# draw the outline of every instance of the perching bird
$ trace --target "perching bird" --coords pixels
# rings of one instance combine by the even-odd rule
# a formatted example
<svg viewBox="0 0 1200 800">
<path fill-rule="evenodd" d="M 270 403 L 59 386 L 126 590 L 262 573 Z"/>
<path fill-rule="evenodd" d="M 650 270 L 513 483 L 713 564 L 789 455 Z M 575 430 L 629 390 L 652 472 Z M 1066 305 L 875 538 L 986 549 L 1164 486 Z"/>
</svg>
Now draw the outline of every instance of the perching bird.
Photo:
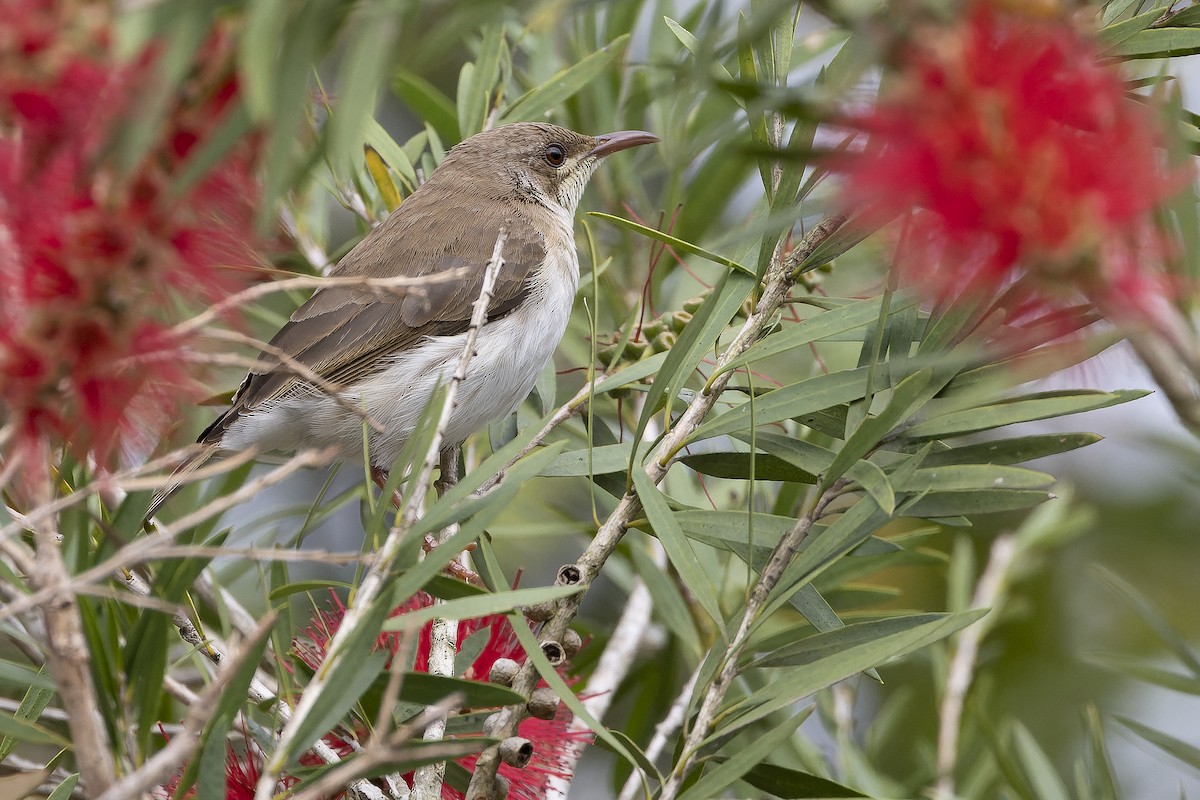
<svg viewBox="0 0 1200 800">
<path fill-rule="evenodd" d="M 249 449 L 290 452 L 309 447 L 337 447 L 347 458 L 363 453 L 364 413 L 383 428 L 367 432 L 370 463 L 377 471 L 390 469 L 413 430 L 437 383 L 446 383 L 457 364 L 486 268 L 501 229 L 507 233 L 494 293 L 443 441 L 455 446 L 481 427 L 512 412 L 531 390 L 566 329 L 580 275 L 573 233 L 574 215 L 587 182 L 603 157 L 624 149 L 658 141 L 650 132 L 624 131 L 593 137 L 548 124 L 520 122 L 480 133 L 455 146 L 425 182 L 331 270 L 330 277 L 416 277 L 465 268 L 465 277 L 431 284 L 405 296 L 357 285 L 318 289 L 273 338 L 261 361 L 275 366 L 247 374 L 228 409 L 198 437 L 203 451 L 178 471 L 173 482 L 155 497 L 146 515 L 152 515 L 189 472 L 218 454 Z M 327 382 L 320 389 L 271 354 L 278 351 L 295 360 Z M 331 395 L 329 384 L 340 387 L 338 399 Z"/>
</svg>

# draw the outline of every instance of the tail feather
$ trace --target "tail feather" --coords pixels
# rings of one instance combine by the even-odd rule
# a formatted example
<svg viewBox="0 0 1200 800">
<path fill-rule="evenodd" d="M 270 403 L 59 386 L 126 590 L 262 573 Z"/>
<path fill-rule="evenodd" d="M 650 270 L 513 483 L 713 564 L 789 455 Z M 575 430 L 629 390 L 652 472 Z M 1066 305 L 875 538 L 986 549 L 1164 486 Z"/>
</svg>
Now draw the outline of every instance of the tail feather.
<svg viewBox="0 0 1200 800">
<path fill-rule="evenodd" d="M 160 507 L 184 485 L 189 482 L 191 475 L 210 461 L 221 449 L 219 444 L 214 443 L 202 444 L 202 449 L 175 469 L 164 487 L 157 491 L 150 503 L 145 515 L 145 520 L 150 520 L 156 514 Z"/>
</svg>

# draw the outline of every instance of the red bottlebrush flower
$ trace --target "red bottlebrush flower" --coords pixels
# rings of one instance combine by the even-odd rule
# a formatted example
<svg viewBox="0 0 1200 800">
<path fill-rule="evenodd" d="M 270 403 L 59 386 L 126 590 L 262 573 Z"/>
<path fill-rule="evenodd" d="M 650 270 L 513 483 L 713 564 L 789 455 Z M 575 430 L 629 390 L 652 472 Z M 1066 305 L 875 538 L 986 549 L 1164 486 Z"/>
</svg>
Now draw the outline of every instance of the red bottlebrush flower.
<svg viewBox="0 0 1200 800">
<path fill-rule="evenodd" d="M 533 760 L 523 769 L 501 764 L 498 772 L 510 782 L 510 796 L 522 800 L 542 800 L 552 777 L 570 777 L 568 757 L 577 742 L 591 742 L 590 732 L 571 730 L 572 714 L 561 704 L 553 720 L 526 718 L 518 726 L 518 735 L 531 741 L 535 750 Z M 487 642 L 463 676 L 468 679 L 486 681 L 496 659 L 507 658 L 522 663 L 526 656 L 507 618 L 501 614 L 459 621 L 458 648 L 470 636 L 480 631 L 489 631 Z M 337 630 L 346 609 L 338 597 L 333 594 L 333 608 L 317 613 L 314 623 L 293 642 L 294 653 L 310 668 L 319 669 L 329 642 Z M 417 672 L 428 670 L 431 623 L 426 623 L 419 632 L 414 667 Z M 432 605 L 432 598 L 423 591 L 392 611 L 392 617 Z M 397 654 L 402 634 L 389 632 L 380 635 L 375 647 Z M 462 800 L 463 794 L 449 785 L 442 785 L 443 800 Z M 466 756 L 456 762 L 473 771 L 476 756 Z"/>
<path fill-rule="evenodd" d="M 187 342 L 171 333 L 171 311 L 191 302 L 209 301 L 227 293 L 233 284 L 223 266 L 253 263 L 253 211 L 260 193 L 253 175 L 258 146 L 252 135 L 235 144 L 216 167 L 181 194 L 172 192 L 188 158 L 218 131 L 236 93 L 231 39 L 219 33 L 212 37 L 168 112 L 161 136 L 126 175 L 105 161 L 125 119 L 136 115 L 139 91 L 156 78 L 154 46 L 132 61 L 119 60 L 112 45 L 112 10 L 99 4 L 82 13 L 74 5 L 53 0 L 0 0 L 0 144 L 0 320 L 0 422 L 12 426 L 18 446 L 62 444 L 103 464 L 118 446 L 141 452 L 192 387 L 186 366 Z"/>
<path fill-rule="evenodd" d="M 970 294 L 991 295 L 1015 282 L 1024 281 L 1023 301 L 1035 300 L 1047 311 L 1083 294 L 1103 311 L 1145 316 L 1169 287 L 1155 265 L 1163 253 L 1149 213 L 1179 183 L 1161 165 L 1160 137 L 1148 109 L 1127 97 L 1119 73 L 1101 59 L 1096 43 L 1065 19 L 1032 18 L 977 1 L 957 24 L 921 30 L 899 52 L 898 69 L 873 109 L 847 117 L 845 124 L 867 135 L 863 149 L 836 157 L 830 165 L 845 173 L 843 201 L 872 227 L 906 214 L 898 257 L 901 268 L 941 299 Z"/>
</svg>

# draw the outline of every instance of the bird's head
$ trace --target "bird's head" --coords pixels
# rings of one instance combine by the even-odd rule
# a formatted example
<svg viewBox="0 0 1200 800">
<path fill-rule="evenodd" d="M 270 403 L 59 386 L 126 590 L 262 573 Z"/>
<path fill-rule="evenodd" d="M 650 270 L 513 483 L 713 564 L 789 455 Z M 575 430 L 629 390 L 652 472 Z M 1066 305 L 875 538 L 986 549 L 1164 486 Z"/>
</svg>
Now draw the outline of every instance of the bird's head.
<svg viewBox="0 0 1200 800">
<path fill-rule="evenodd" d="M 452 148 L 435 174 L 435 178 L 477 182 L 481 190 L 516 194 L 518 198 L 549 205 L 553 202 L 573 216 L 589 179 L 603 157 L 621 150 L 658 141 L 657 137 L 647 132 L 632 130 L 593 136 L 577 133 L 559 126 L 543 123 L 514 123 L 483 132 L 469 138 Z"/>
</svg>

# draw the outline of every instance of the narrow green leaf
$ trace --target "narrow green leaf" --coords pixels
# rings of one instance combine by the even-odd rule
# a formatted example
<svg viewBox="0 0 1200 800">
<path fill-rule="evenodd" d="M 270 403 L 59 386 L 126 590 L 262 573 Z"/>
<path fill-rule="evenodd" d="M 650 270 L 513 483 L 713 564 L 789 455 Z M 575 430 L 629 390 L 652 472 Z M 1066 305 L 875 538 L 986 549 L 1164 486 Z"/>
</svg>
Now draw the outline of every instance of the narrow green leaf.
<svg viewBox="0 0 1200 800">
<path fill-rule="evenodd" d="M 240 84 L 246 106 L 254 122 L 264 122 L 269 119 L 274 106 L 280 44 L 287 40 L 285 33 L 289 19 L 287 12 L 287 0 L 260 0 L 248 5 L 245 10 L 244 26 L 240 36 L 236 37 Z"/>
<path fill-rule="evenodd" d="M 1021 422 L 1026 422 L 1095 410 L 1131 401 L 1145 396 L 1149 392 L 1137 390 L 1106 392 L 1087 390 L 1030 394 L 998 403 L 952 412 L 917 423 L 904 432 L 905 438 L 913 440 L 941 438 L 978 432 Z"/>
<path fill-rule="evenodd" d="M 400 701 L 428 706 L 441 701 L 453 693 L 458 692 L 464 696 L 463 706 L 473 708 L 487 708 L 524 703 L 527 699 L 510 688 L 497 684 L 469 680 L 420 672 L 406 672 L 401 683 Z"/>
<path fill-rule="evenodd" d="M 463 137 L 459 129 L 454 103 L 425 78 L 405 70 L 400 70 L 394 75 L 392 87 L 395 92 L 416 114 L 425 123 L 433 127 L 444 141 L 459 142 Z"/>
<path fill-rule="evenodd" d="M 711 452 L 685 456 L 678 459 L 686 466 L 702 474 L 720 478 L 746 480 L 750 479 L 751 454 L 744 452 Z M 754 475 L 755 479 L 813 484 L 817 483 L 817 477 L 776 456 L 760 453 L 753 456 Z"/>
<path fill-rule="evenodd" d="M 1113 47 L 1108 51 L 1111 55 L 1128 59 L 1179 57 L 1200 54 L 1200 29 L 1192 28 L 1150 28 L 1141 31 Z"/>
<path fill-rule="evenodd" d="M 544 467 L 540 475 L 550 477 L 578 477 L 593 474 L 606 474 L 626 471 L 632 455 L 632 441 L 566 452 Z"/>
<path fill-rule="evenodd" d="M 982 609 L 946 616 L 917 626 L 844 647 L 807 664 L 804 669 L 780 671 L 768 684 L 747 697 L 731 701 L 721 713 L 724 720 L 715 736 L 728 735 L 791 705 L 837 682 L 867 669 L 904 656 L 950 635 L 981 618 L 988 610 Z M 837 636 L 835 632 L 821 636 Z"/>
<path fill-rule="evenodd" d="M 45 800 L 68 800 L 72 797 L 80 776 L 79 773 L 72 773 L 65 778 L 51 793 Z"/>
<path fill-rule="evenodd" d="M 476 594 L 436 605 L 413 610 L 390 618 L 382 625 L 382 631 L 399 631 L 416 629 L 427 622 L 437 618 L 465 620 L 495 614 L 508 613 L 523 605 L 531 605 L 572 595 L 582 590 L 578 587 L 568 586 L 548 586 L 511 590 L 492 593 Z"/>
<path fill-rule="evenodd" d="M 504 42 L 503 26 L 499 24 L 493 24 L 483 27 L 482 40 L 478 57 L 474 63 L 471 77 L 465 92 L 460 94 L 458 111 L 460 132 L 464 138 L 481 131 L 488 112 L 491 93 L 496 84 Z"/>
<path fill-rule="evenodd" d="M 625 34 L 615 39 L 608 45 L 592 53 L 554 76 L 550 80 L 527 92 L 505 108 L 499 117 L 502 123 L 541 119 L 544 115 L 558 108 L 569 98 L 601 74 L 622 54 L 631 34 Z"/>
<path fill-rule="evenodd" d="M 1106 49 L 1116 47 L 1135 35 L 1145 30 L 1158 19 L 1162 17 L 1162 10 L 1157 8 L 1115 24 L 1111 24 L 1096 33 L 1096 38 L 1099 44 Z"/>
<path fill-rule="evenodd" d="M 718 796 L 736 781 L 775 752 L 796 730 L 811 713 L 812 708 L 808 708 L 786 719 L 765 733 L 751 738 L 747 741 L 739 741 L 721 751 L 722 755 L 727 755 L 726 760 L 714 769 L 706 770 L 702 778 L 679 796 L 679 800 L 706 800 Z"/>
<path fill-rule="evenodd" d="M 639 499 L 657 538 L 662 544 L 672 565 L 678 573 L 683 583 L 693 594 L 700 605 L 718 627 L 724 623 L 717 598 L 716 590 L 707 574 L 703 569 L 664 497 L 644 470 L 635 467 L 632 471 L 633 483 Z"/>
<path fill-rule="evenodd" d="M 1172 735 L 1123 716 L 1118 716 L 1117 720 L 1134 733 L 1173 757 L 1195 769 L 1200 769 L 1200 748 L 1190 743 Z"/>
<path fill-rule="evenodd" d="M 40 671 L 32 669 L 28 666 L 4 659 L 0 659 L 0 683 L 16 686 L 27 690 L 33 688 L 53 691 L 55 687 L 54 682 Z"/>
<path fill-rule="evenodd" d="M 865 396 L 867 368 L 857 368 L 820 375 L 767 392 L 755 399 L 754 419 L 756 424 L 761 426 L 847 403 Z M 687 440 L 693 442 L 746 429 L 750 423 L 750 410 L 748 402 L 713 418 L 698 427 Z"/>
<path fill-rule="evenodd" d="M 823 340 L 835 335 L 865 327 L 878 319 L 880 312 L 881 297 L 875 297 L 853 302 L 812 316 L 801 322 L 784 327 L 778 332 L 756 343 L 740 356 L 729 363 L 721 372 L 729 371 L 761 359 L 789 352 L 812 342 Z M 892 312 L 896 313 L 917 303 L 916 298 L 896 295 L 892 301 Z"/>
<path fill-rule="evenodd" d="M 1103 437 L 1090 433 L 1069 433 L 1065 434 L 1043 434 L 1004 439 L 996 439 L 933 452 L 926 456 L 923 463 L 926 467 L 937 467 L 956 464 L 986 464 L 1005 465 L 1016 464 L 1066 452 L 1099 442 Z"/>
<path fill-rule="evenodd" d="M 417 182 L 417 177 L 412 161 L 407 153 L 375 119 L 371 119 L 367 123 L 365 134 L 365 142 L 376 151 L 386 164 L 398 173 L 404 181 L 407 181 L 409 192 L 416 188 Z"/>
<path fill-rule="evenodd" d="M 961 464 L 937 467 L 919 468 L 906 478 L 894 481 L 897 490 L 910 493 L 949 492 L 994 489 L 1049 489 L 1056 481 L 1052 475 L 1021 467 L 985 464 Z"/>
<path fill-rule="evenodd" d="M 804 666 L 834 655 L 848 648 L 868 643 L 877 639 L 931 624 L 947 618 L 947 614 L 929 613 L 886 618 L 850 624 L 828 632 L 820 632 L 770 651 L 759 654 L 747 654 L 742 657 L 746 669 L 787 666 Z"/>
<path fill-rule="evenodd" d="M 907 377 L 895 388 L 886 407 L 875 417 L 867 417 L 847 440 L 822 478 L 822 490 L 828 487 L 845 473 L 849 468 L 875 448 L 886 435 L 912 412 L 915 402 L 922 396 L 932 377 L 931 370 L 922 370 Z M 889 511 L 891 507 L 884 508 Z"/>
<path fill-rule="evenodd" d="M 630 551 L 634 567 L 650 595 L 653 602 L 653 610 L 656 616 L 663 621 L 674 636 L 679 639 L 690 653 L 699 656 L 705 651 L 695 624 L 695 620 L 675 581 L 663 580 L 662 569 L 649 556 L 643 547 L 635 544 Z"/>
<path fill-rule="evenodd" d="M 910 502 L 901 504 L 897 513 L 902 516 L 929 518 L 938 518 L 1003 512 L 1023 509 L 1038 505 L 1055 496 L 1043 490 L 1005 489 L 999 490 L 932 492 L 915 498 Z"/>
<path fill-rule="evenodd" d="M 1013 722 L 1013 729 L 1015 750 L 1026 777 L 1030 782 L 1039 800 L 1071 800 L 1051 761 L 1025 726 L 1018 722 Z"/>
<path fill-rule="evenodd" d="M 5 711 L 0 711 L 0 733 L 22 742 L 38 744 L 51 744 L 59 747 L 70 748 L 71 743 L 54 733 L 30 721 L 18 718 Z"/>
<path fill-rule="evenodd" d="M 664 243 L 682 252 L 697 256 L 716 264 L 738 271 L 750 276 L 755 276 L 754 271 L 736 261 L 712 252 L 659 230 L 645 226 L 627 219 L 613 215 L 600 212 L 588 212 L 588 216 L 599 218 L 634 231 L 644 236 Z"/>
<path fill-rule="evenodd" d="M 757 765 L 742 776 L 742 780 L 759 789 L 784 800 L 799 800 L 811 798 L 865 798 L 869 796 L 827 779 L 797 770 L 787 768 L 764 762 Z"/>
</svg>

